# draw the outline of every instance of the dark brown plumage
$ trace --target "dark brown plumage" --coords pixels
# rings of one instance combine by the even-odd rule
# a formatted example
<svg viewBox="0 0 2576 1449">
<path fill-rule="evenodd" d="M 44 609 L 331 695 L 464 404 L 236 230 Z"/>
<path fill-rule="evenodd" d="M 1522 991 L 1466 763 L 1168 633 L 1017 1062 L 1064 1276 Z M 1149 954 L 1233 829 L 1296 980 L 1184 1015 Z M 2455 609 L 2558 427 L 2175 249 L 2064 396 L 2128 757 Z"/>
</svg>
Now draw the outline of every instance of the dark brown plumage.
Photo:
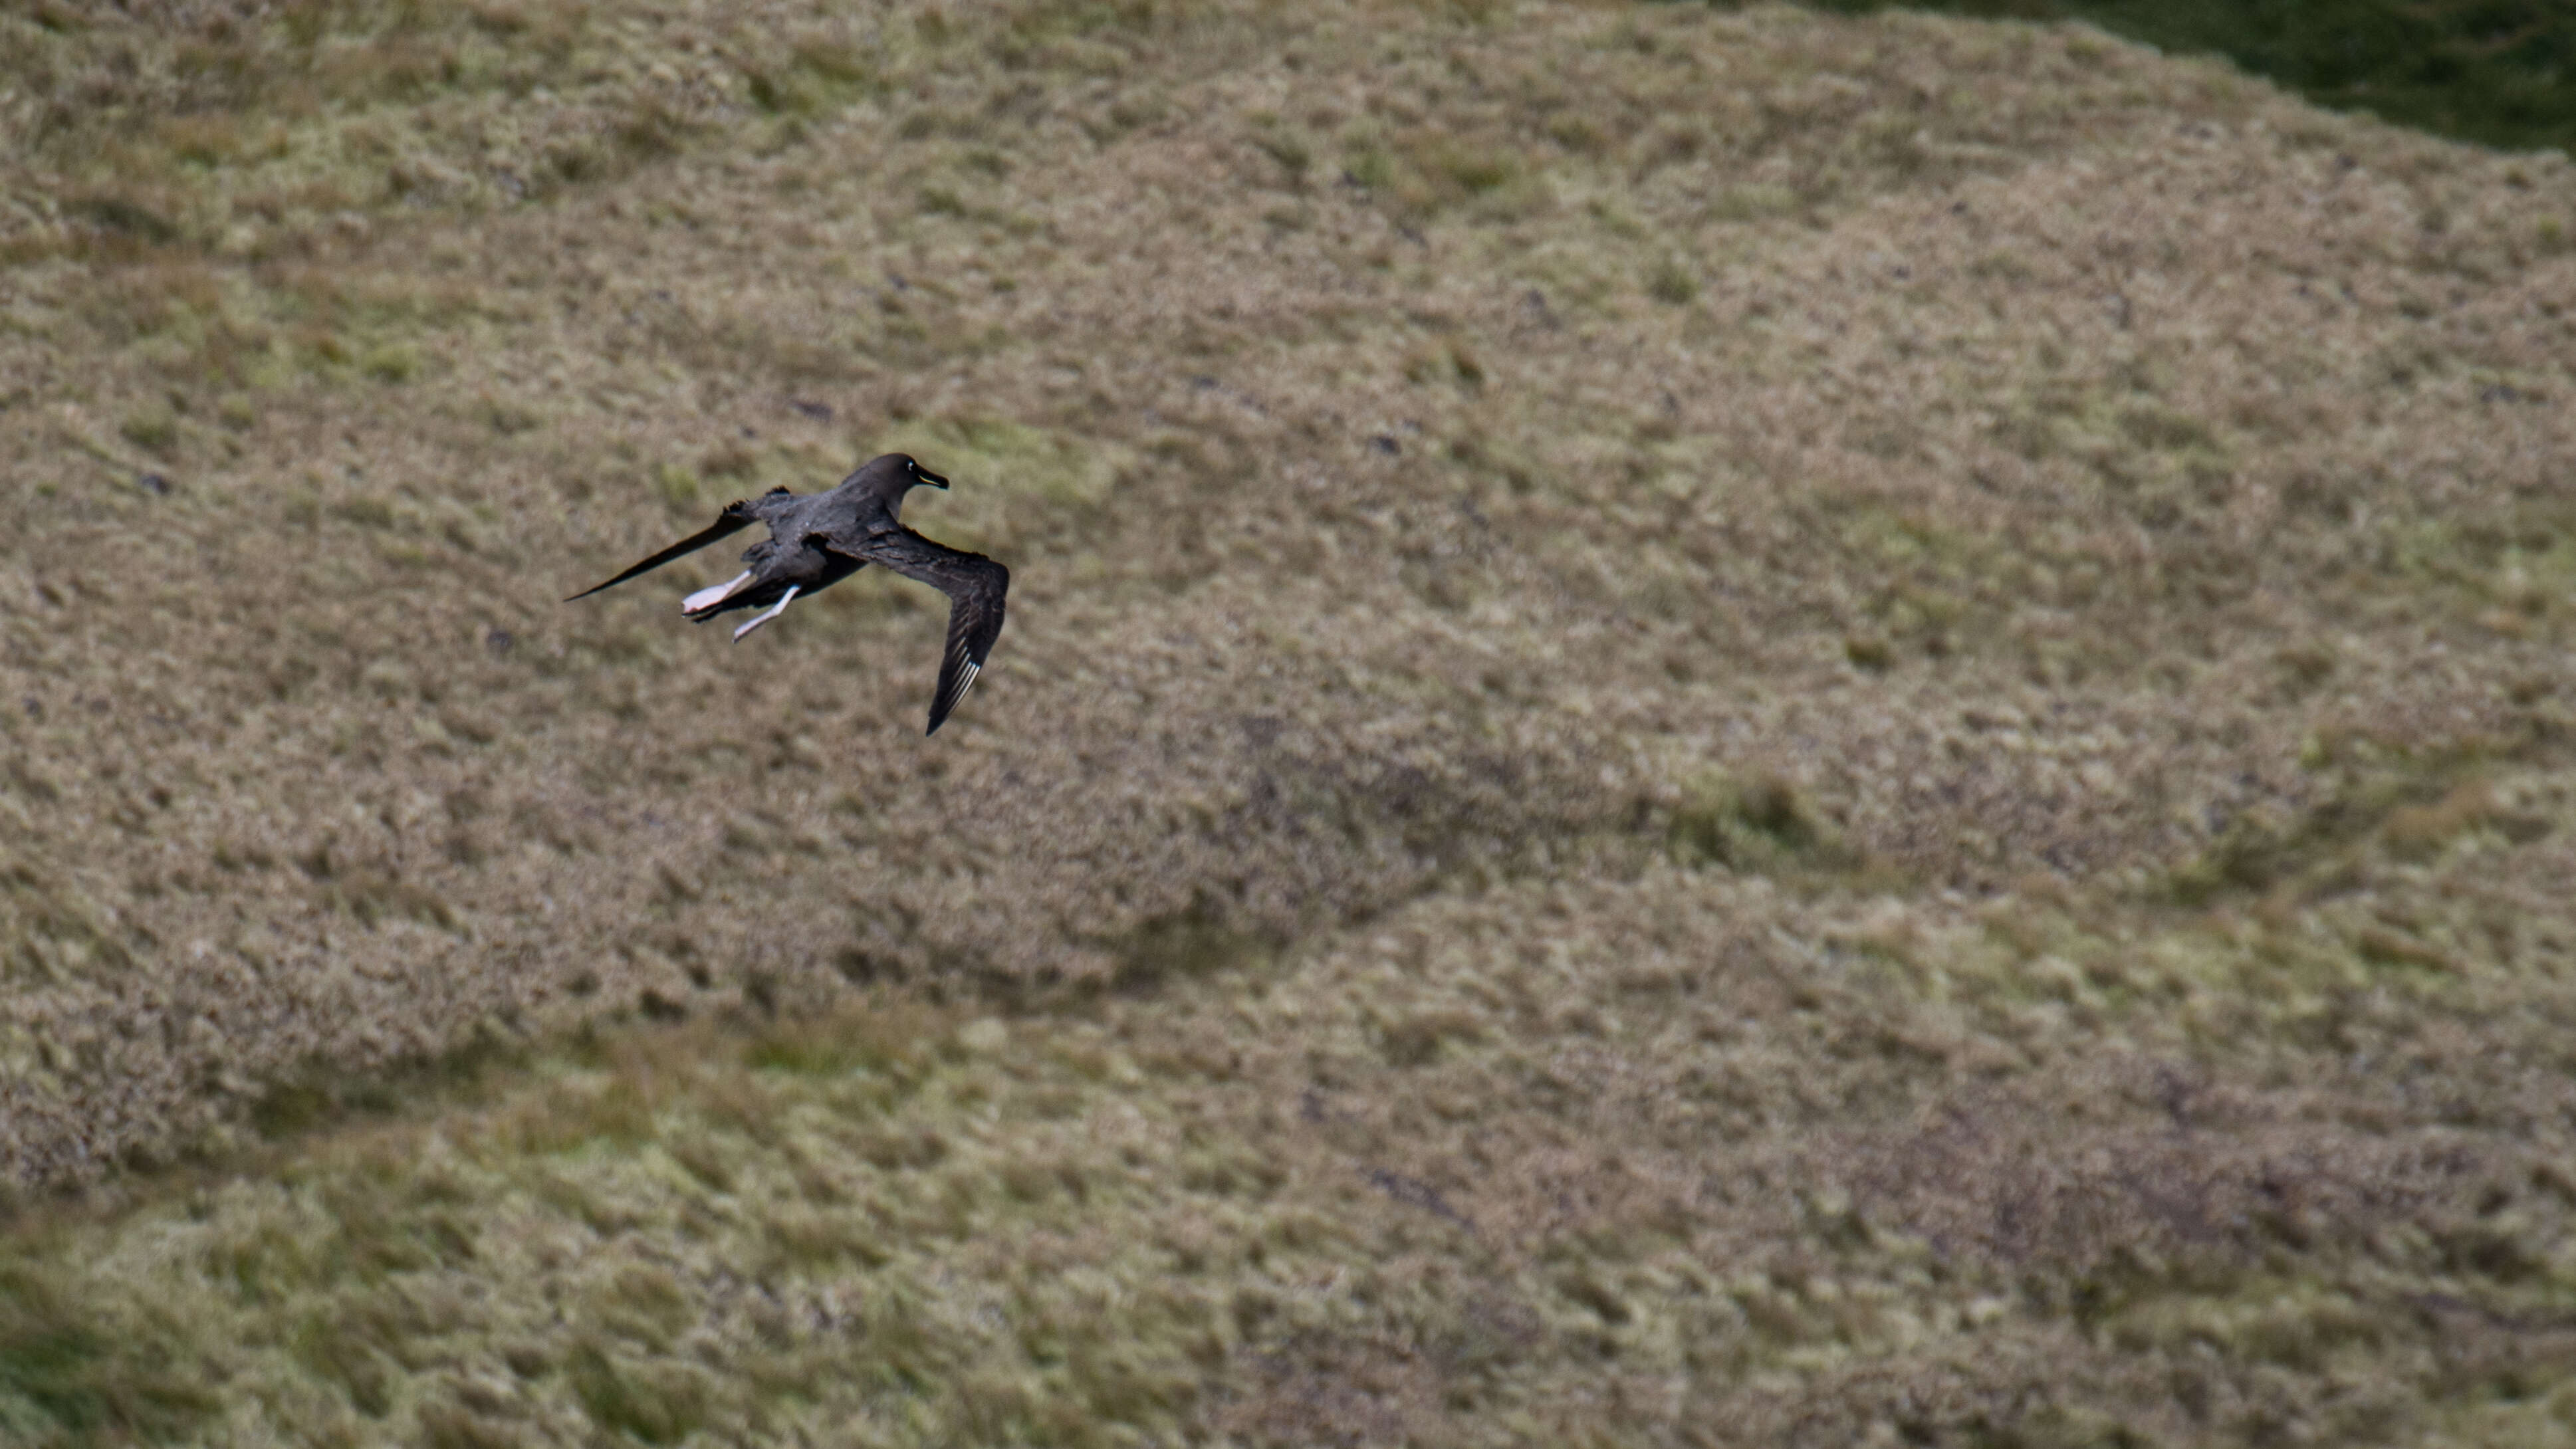
<svg viewBox="0 0 2576 1449">
<path fill-rule="evenodd" d="M 947 488 L 948 482 L 902 454 L 874 458 L 828 492 L 801 496 L 784 489 L 726 505 L 714 525 L 639 562 L 572 600 L 610 588 L 759 522 L 767 524 L 772 536 L 744 551 L 747 569 L 733 580 L 687 596 L 681 607 L 693 622 L 747 607 L 764 611 L 735 630 L 737 641 L 781 614 L 790 602 L 838 582 L 872 562 L 939 589 L 953 600 L 948 635 L 926 733 L 935 733 L 974 682 L 1002 628 L 1009 574 L 1002 563 L 941 545 L 901 525 L 898 515 L 904 497 L 914 485 Z"/>
</svg>

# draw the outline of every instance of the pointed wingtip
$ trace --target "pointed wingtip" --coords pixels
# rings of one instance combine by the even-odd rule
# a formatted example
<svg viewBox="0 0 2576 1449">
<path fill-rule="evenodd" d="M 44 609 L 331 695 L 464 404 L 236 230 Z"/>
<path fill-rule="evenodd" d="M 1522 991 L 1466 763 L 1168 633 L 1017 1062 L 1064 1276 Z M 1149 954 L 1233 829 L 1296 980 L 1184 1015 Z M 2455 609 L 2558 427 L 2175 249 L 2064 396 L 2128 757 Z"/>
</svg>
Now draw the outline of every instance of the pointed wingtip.
<svg viewBox="0 0 2576 1449">
<path fill-rule="evenodd" d="M 954 712 L 972 686 L 980 672 L 980 665 L 969 658 L 965 663 L 953 690 L 945 690 L 934 700 L 931 710 L 929 726 L 925 734 L 934 734 Z"/>
</svg>

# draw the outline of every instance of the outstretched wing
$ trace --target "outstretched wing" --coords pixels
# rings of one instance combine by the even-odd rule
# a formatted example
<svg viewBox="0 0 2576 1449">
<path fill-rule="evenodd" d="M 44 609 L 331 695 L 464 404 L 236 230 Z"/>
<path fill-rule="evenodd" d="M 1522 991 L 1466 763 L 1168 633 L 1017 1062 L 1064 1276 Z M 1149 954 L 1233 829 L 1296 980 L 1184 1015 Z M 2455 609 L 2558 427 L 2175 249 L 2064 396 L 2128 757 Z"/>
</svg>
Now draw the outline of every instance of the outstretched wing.
<svg viewBox="0 0 2576 1449">
<path fill-rule="evenodd" d="M 713 543 L 747 527 L 758 519 L 750 500 L 738 500 L 727 505 L 714 525 L 639 562 L 612 578 L 566 599 L 570 602 L 614 586 Z"/>
<path fill-rule="evenodd" d="M 847 557 L 874 563 L 941 590 L 953 600 L 946 645 L 926 733 L 935 733 L 974 682 L 1003 626 L 1009 574 L 1005 566 L 985 556 L 950 548 L 901 527 L 843 542 L 817 533 L 807 541 Z"/>
</svg>

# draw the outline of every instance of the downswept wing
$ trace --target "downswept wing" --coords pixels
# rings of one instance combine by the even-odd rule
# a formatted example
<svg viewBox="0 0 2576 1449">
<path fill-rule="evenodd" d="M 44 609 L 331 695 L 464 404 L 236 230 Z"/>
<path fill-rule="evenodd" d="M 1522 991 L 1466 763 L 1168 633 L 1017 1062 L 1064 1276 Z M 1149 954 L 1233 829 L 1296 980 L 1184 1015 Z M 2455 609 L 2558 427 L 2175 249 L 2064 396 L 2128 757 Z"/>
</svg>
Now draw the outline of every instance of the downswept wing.
<svg viewBox="0 0 2576 1449">
<path fill-rule="evenodd" d="M 810 535 L 808 542 L 847 557 L 873 563 L 943 591 L 952 601 L 946 646 L 925 734 L 934 734 L 974 682 L 1003 626 L 1009 574 L 1005 566 L 984 556 L 951 548 L 899 527 L 844 542 L 820 534 Z"/>
<path fill-rule="evenodd" d="M 630 567 L 609 580 L 567 598 L 567 603 L 612 587 L 711 544 L 747 527 L 758 519 L 751 500 L 738 500 L 725 506 L 716 523 L 707 529 L 670 546 Z"/>
</svg>

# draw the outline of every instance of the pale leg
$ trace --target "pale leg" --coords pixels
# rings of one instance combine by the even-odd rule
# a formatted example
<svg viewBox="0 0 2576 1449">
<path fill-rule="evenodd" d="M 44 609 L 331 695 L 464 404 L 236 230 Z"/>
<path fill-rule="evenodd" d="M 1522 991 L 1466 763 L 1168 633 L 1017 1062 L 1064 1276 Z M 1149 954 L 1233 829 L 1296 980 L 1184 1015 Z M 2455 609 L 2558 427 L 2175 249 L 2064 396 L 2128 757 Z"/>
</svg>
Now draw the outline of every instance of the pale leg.
<svg viewBox="0 0 2576 1449">
<path fill-rule="evenodd" d="M 733 638 L 737 642 L 762 625 L 777 617 L 799 593 L 799 586 L 791 586 L 774 606 L 745 623 L 735 630 Z"/>
<path fill-rule="evenodd" d="M 753 577 L 751 572 L 747 571 L 728 582 L 701 590 L 686 597 L 682 602 L 683 613 L 695 613 L 721 602 Z"/>
</svg>

